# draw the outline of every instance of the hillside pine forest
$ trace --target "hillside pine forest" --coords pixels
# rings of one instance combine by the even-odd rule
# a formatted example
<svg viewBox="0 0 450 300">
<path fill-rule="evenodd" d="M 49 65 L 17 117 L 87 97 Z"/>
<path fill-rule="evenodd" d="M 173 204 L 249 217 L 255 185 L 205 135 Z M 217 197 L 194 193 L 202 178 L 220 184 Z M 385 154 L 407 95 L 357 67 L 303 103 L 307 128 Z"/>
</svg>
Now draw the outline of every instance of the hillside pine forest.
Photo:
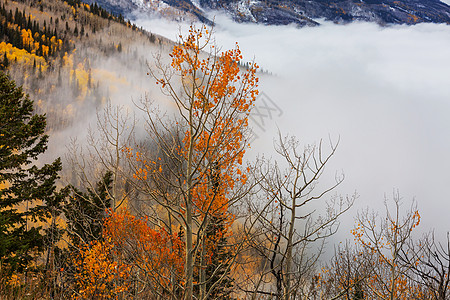
<svg viewBox="0 0 450 300">
<path fill-rule="evenodd" d="M 365 210 L 356 215 L 354 228 L 339 228 L 350 231 L 354 239 L 331 246 L 325 242 L 338 231 L 340 219 L 357 200 L 357 195 L 338 195 L 337 189 L 344 177 L 339 175 L 329 187 L 321 183 L 323 178 L 336 176 L 326 167 L 338 148 L 339 140 L 302 146 L 295 137 L 281 135 L 275 145 L 277 158 L 245 163 L 244 154 L 251 147 L 248 120 L 258 94 L 258 65 L 243 62 L 239 46 L 225 51 L 214 44 L 214 31 L 207 26 L 193 27 L 175 43 L 139 28 L 121 16 L 112 15 L 96 4 L 89 5 L 77 0 L 64 1 L 56 0 L 1 0 L 0 9 L 0 299 L 338 299 L 450 299 L 450 240 L 437 240 L 432 232 L 417 237 L 416 229 L 420 224 L 420 214 L 415 205 L 403 201 L 397 191 L 386 203 L 385 211 L 378 214 Z M 49 151 L 50 137 L 63 134 L 68 145 L 74 128 L 88 122 L 93 115 L 98 124 L 88 131 L 85 142 L 72 141 L 61 159 Z M 116 105 L 114 99 L 131 95 L 142 95 L 129 101 L 133 105 Z M 163 97 L 171 113 L 162 113 L 156 104 Z M 146 94 L 146 86 L 155 85 L 161 94 Z M 334 250 L 329 261 L 322 258 L 325 248 Z"/>
</svg>

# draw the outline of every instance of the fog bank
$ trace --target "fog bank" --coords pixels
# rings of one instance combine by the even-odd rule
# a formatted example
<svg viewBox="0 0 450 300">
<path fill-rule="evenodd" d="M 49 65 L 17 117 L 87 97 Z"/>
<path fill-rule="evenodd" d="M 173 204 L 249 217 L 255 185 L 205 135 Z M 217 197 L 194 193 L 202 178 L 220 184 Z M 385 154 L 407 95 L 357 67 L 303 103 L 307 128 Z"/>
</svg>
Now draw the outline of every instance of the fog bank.
<svg viewBox="0 0 450 300">
<path fill-rule="evenodd" d="M 450 192 L 448 188 L 450 163 L 449 155 L 450 151 L 450 75 L 450 26 L 433 24 L 381 27 L 374 24 L 356 23 L 343 26 L 326 23 L 319 27 L 299 29 L 293 26 L 266 26 L 251 24 L 237 24 L 222 16 L 216 16 L 216 41 L 225 49 L 231 48 L 237 40 L 246 60 L 254 59 L 264 69 L 272 72 L 274 76 L 262 75 L 260 89 L 280 110 L 270 118 L 266 117 L 263 125 L 252 123 L 259 138 L 254 141 L 249 157 L 263 153 L 267 156 L 273 155 L 270 150 L 278 129 L 284 134 L 296 135 L 302 143 L 311 143 L 330 136 L 335 141 L 339 136 L 341 141 L 338 151 L 325 176 L 332 180 L 335 172 L 343 170 L 346 176 L 345 182 L 339 189 L 342 194 L 351 194 L 355 189 L 360 196 L 350 215 L 366 206 L 380 211 L 385 195 L 392 199 L 393 189 L 398 189 L 403 197 L 406 210 L 413 198 L 417 200 L 422 217 L 422 231 L 435 227 L 439 233 L 450 229 L 450 220 L 447 216 L 450 206 Z M 178 35 L 179 25 L 156 20 L 140 20 L 139 24 L 152 31 L 173 39 Z M 349 218 L 343 225 L 348 231 L 353 221 Z"/>
</svg>

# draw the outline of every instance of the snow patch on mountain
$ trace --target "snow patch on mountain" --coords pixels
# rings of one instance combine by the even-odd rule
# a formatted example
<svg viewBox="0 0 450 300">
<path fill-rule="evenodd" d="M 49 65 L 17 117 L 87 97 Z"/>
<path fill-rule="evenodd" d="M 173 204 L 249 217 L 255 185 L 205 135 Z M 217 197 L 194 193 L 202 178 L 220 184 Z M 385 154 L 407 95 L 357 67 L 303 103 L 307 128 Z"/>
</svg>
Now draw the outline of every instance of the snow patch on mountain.
<svg viewBox="0 0 450 300">
<path fill-rule="evenodd" d="M 159 0 L 132 0 L 132 2 L 140 8 L 146 11 L 155 12 L 160 12 L 168 10 L 175 10 L 171 6 Z"/>
<path fill-rule="evenodd" d="M 136 10 L 140 13 L 153 13 L 170 20 L 198 20 L 210 24 L 212 19 L 207 16 L 223 13 L 229 16 L 235 21 L 240 22 L 262 23 L 268 25 L 279 25 L 296 24 L 300 26 L 314 26 L 319 24 L 313 20 L 323 19 L 337 23 L 345 24 L 356 21 L 375 22 L 383 25 L 390 24 L 414 24 L 423 22 L 442 23 L 450 24 L 450 7 L 441 1 L 432 0 L 375 0 L 356 2 L 352 0 L 323 0 L 319 1 L 301 0 L 290 1 L 286 0 L 274 1 L 245 0 L 119 0 L 97 0 L 99 4 L 104 4 L 115 12 L 120 12 L 124 15 L 137 15 Z M 83 0 L 90 3 L 95 0 Z"/>
<path fill-rule="evenodd" d="M 197 8 L 202 11 L 203 11 L 203 9 L 200 4 L 200 1 L 198 0 L 191 0 L 190 2 Z"/>
<path fill-rule="evenodd" d="M 258 3 L 256 2 L 258 1 L 253 1 L 251 2 L 247 0 L 242 0 L 238 2 L 237 2 L 235 6 L 235 9 L 238 14 L 240 14 L 253 22 L 256 22 L 256 20 L 253 15 L 250 9 L 251 5 Z"/>
</svg>

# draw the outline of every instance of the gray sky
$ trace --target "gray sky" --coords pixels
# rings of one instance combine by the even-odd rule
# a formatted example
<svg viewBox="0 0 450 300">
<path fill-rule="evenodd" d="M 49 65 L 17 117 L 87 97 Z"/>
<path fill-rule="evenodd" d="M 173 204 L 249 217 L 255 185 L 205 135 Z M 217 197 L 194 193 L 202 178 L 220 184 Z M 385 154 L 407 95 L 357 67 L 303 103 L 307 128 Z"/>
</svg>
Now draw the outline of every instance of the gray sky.
<svg viewBox="0 0 450 300">
<path fill-rule="evenodd" d="M 356 23 L 343 26 L 325 23 L 321 27 L 297 29 L 293 26 L 266 26 L 251 24 L 236 24 L 224 17 L 215 17 L 217 43 L 227 50 L 238 42 L 246 60 L 255 59 L 258 64 L 277 76 L 263 76 L 260 88 L 281 110 L 282 114 L 265 119 L 264 127 L 254 129 L 260 137 L 255 142 L 248 156 L 253 157 L 262 153 L 267 156 L 273 155 L 270 149 L 278 128 L 285 134 L 295 135 L 302 143 L 312 143 L 324 139 L 341 137 L 340 147 L 325 176 L 332 180 L 335 171 L 343 171 L 347 177 L 340 189 L 341 194 L 350 194 L 356 190 L 360 196 L 349 216 L 364 207 L 381 210 L 385 194 L 392 199 L 393 189 L 398 189 L 403 197 L 406 209 L 413 198 L 417 201 L 422 217 L 421 230 L 426 231 L 435 227 L 438 234 L 450 230 L 450 120 L 450 25 L 422 24 L 411 26 L 393 26 L 382 28 L 374 24 Z M 138 24 L 152 31 L 174 39 L 177 34 L 179 25 L 160 21 L 142 21 Z M 353 223 L 352 218 L 348 218 L 341 227 L 347 234 Z"/>
</svg>

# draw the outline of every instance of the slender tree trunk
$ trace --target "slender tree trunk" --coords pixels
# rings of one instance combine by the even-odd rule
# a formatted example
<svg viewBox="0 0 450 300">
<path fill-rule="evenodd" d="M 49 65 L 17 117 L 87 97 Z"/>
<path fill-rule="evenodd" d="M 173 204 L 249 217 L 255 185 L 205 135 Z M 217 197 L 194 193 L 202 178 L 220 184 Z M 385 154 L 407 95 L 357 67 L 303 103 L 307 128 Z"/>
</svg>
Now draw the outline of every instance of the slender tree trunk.
<svg viewBox="0 0 450 300">
<path fill-rule="evenodd" d="M 192 174 L 193 146 L 193 130 L 191 125 L 190 131 L 189 150 L 188 154 L 187 173 L 187 190 L 186 213 L 186 250 L 185 273 L 186 279 L 185 292 L 185 300 L 191 300 L 193 295 L 193 270 L 194 266 L 193 253 L 193 227 L 192 204 L 193 197 L 192 192 L 193 187 L 192 178 Z M 192 123 L 192 109 L 190 112 L 190 120 Z"/>
<path fill-rule="evenodd" d="M 201 249 L 200 265 L 199 274 L 199 280 L 200 288 L 199 299 L 206 299 L 207 291 L 206 281 L 207 277 L 206 272 L 206 249 L 207 231 L 209 227 L 209 220 L 207 215 L 204 217 L 207 218 L 203 221 L 205 222 L 203 237 L 201 243 L 202 248 Z"/>
<path fill-rule="evenodd" d="M 396 221 L 394 225 L 393 223 L 394 229 L 394 239 L 393 237 L 394 243 L 394 248 L 392 253 L 391 272 L 391 284 L 390 299 L 393 300 L 395 299 L 396 289 L 396 265 L 398 253 L 398 248 L 397 250 L 398 244 L 398 230 L 399 230 L 397 226 L 399 226 L 398 222 L 399 218 L 399 210 L 397 205 L 396 214 Z"/>
<path fill-rule="evenodd" d="M 396 274 L 395 265 L 395 258 L 394 258 L 391 264 L 391 285 L 390 290 L 391 288 L 390 295 L 390 300 L 394 300 L 395 298 L 395 291 L 396 289 L 395 282 L 396 284 L 395 279 Z"/>
<path fill-rule="evenodd" d="M 190 189 L 188 192 L 188 200 L 186 204 L 186 252 L 185 274 L 186 278 L 185 295 L 185 299 L 189 300 L 192 299 L 193 291 L 193 269 L 194 265 L 193 260 L 193 236 L 192 223 L 193 225 L 192 218 L 192 204 L 191 206 L 192 195 Z M 188 179 L 188 190 L 191 185 L 191 179 Z"/>
<path fill-rule="evenodd" d="M 291 217 L 290 221 L 288 237 L 286 255 L 286 259 L 285 276 L 284 274 L 285 280 L 285 287 L 284 296 L 285 300 L 289 300 L 290 296 L 291 282 L 292 258 L 293 246 L 293 235 L 294 231 L 296 214 L 295 215 L 296 205 L 295 197 L 294 196 L 292 200 L 291 213 Z"/>
<path fill-rule="evenodd" d="M 206 280 L 206 272 L 205 255 L 206 253 L 205 246 L 206 248 L 205 239 L 202 239 L 202 248 L 200 262 L 200 268 L 199 272 L 200 276 L 199 275 L 200 290 L 200 294 L 199 299 L 205 299 L 206 291 L 206 284 L 204 283 Z"/>
<path fill-rule="evenodd" d="M 117 202 L 117 194 L 118 196 L 117 189 L 117 185 L 119 168 L 120 156 L 119 141 L 120 137 L 119 130 L 119 113 L 120 112 L 116 111 L 116 135 L 114 143 L 116 143 L 114 145 L 116 152 L 116 156 L 115 169 L 113 175 L 113 189 L 112 201 L 111 205 L 113 211 L 116 211 L 117 207 L 116 208 Z"/>
</svg>

